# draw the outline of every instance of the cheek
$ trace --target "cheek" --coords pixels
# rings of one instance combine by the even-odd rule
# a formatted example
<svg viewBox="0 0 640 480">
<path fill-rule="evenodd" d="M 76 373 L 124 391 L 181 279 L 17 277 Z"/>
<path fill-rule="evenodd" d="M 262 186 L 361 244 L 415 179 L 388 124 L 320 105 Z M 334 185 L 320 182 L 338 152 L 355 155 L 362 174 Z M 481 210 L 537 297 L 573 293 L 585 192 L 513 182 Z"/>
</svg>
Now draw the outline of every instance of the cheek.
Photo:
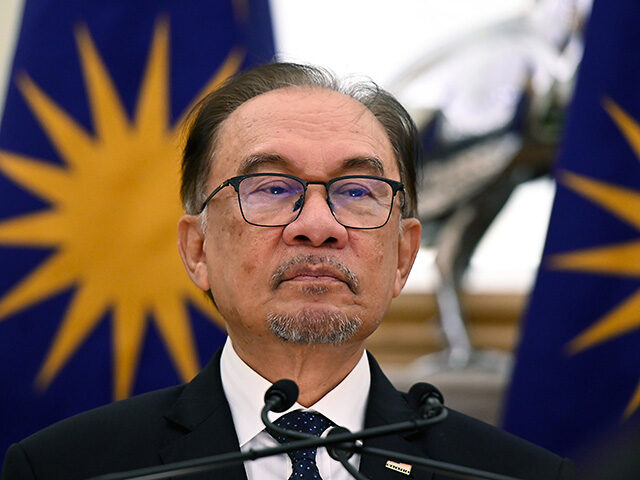
<svg viewBox="0 0 640 480">
<path fill-rule="evenodd" d="M 376 283 L 376 287 L 379 292 L 380 298 L 385 298 L 390 297 L 395 280 L 397 265 L 397 257 L 396 252 L 381 248 L 377 253 L 376 263 L 378 266 L 378 280 Z"/>
<path fill-rule="evenodd" d="M 244 259 L 239 255 L 241 251 L 240 246 L 244 238 L 245 234 L 237 220 L 226 211 L 219 211 L 216 218 L 211 218 L 207 226 L 207 248 L 206 248 L 208 272 L 214 295 L 218 292 L 227 296 L 227 287 L 233 288 L 233 284 L 228 283 L 237 277 L 237 272 L 234 271 Z M 223 221 L 224 218 L 231 218 L 231 221 Z"/>
<path fill-rule="evenodd" d="M 375 265 L 379 272 L 379 275 L 384 275 L 384 281 L 395 275 L 395 271 L 397 267 L 397 239 L 389 235 L 381 238 L 379 240 L 371 250 L 371 254 L 370 259 L 374 259 Z"/>
<path fill-rule="evenodd" d="M 363 287 L 363 294 L 367 293 L 370 298 L 369 301 L 376 303 L 381 302 L 386 302 L 395 280 L 397 264 L 397 247 L 392 248 L 388 245 L 395 245 L 392 239 L 386 238 L 381 238 L 376 241 L 370 242 L 360 242 L 360 248 L 356 248 L 358 260 L 358 264 L 362 266 L 360 282 Z"/>
<path fill-rule="evenodd" d="M 210 274 L 219 276 L 218 281 L 225 284 L 221 288 L 226 289 L 229 296 L 237 295 L 244 297 L 251 291 L 253 296 L 259 293 L 258 287 L 264 287 L 271 273 L 267 267 L 273 255 L 280 237 L 278 229 L 268 229 L 249 225 L 240 218 L 239 221 L 230 222 L 216 230 L 216 250 L 211 253 L 217 257 L 215 263 L 217 272 L 210 272 Z"/>
</svg>

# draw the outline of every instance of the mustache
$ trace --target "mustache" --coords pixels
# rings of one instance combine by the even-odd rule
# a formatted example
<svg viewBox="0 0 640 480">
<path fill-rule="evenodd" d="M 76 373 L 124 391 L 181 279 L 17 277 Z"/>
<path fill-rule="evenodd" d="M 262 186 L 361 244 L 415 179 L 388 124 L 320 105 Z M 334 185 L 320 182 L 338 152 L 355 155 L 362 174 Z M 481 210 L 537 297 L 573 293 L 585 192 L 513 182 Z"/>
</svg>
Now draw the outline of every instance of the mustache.
<svg viewBox="0 0 640 480">
<path fill-rule="evenodd" d="M 307 265 L 316 267 L 319 265 L 325 268 L 336 271 L 339 275 L 340 280 L 344 281 L 352 292 L 356 294 L 359 288 L 359 281 L 357 275 L 345 264 L 336 258 L 331 256 L 321 256 L 308 254 L 295 256 L 278 266 L 272 275 L 270 281 L 271 286 L 274 290 L 286 279 L 291 270 Z"/>
</svg>

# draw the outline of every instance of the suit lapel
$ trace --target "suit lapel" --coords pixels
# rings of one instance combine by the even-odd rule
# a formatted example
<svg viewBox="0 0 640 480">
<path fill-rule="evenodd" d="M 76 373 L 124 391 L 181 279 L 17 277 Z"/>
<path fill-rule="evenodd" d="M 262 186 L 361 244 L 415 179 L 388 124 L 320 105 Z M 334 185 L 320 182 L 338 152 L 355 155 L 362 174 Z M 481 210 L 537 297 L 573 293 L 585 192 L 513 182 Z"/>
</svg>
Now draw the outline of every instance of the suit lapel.
<svg viewBox="0 0 640 480">
<path fill-rule="evenodd" d="M 240 450 L 230 410 L 222 386 L 220 374 L 220 350 L 204 369 L 187 385 L 169 413 L 165 418 L 175 427 L 167 439 L 167 443 L 160 453 L 161 461 L 168 463 L 231 452 Z M 196 478 L 235 479 L 246 480 L 246 474 L 242 464 L 213 471 Z"/>
<path fill-rule="evenodd" d="M 369 359 L 371 371 L 371 385 L 365 420 L 365 428 L 391 424 L 391 423 L 407 421 L 413 418 L 414 412 L 409 407 L 405 399 L 393 386 L 384 374 L 373 357 L 369 353 Z M 368 455 L 363 455 L 360 462 L 360 470 L 363 474 L 372 479 L 379 479 L 400 480 L 405 479 L 428 480 L 433 478 L 432 472 L 414 466 L 409 475 L 387 468 L 387 458 Z M 425 457 L 425 452 L 419 448 L 418 444 L 409 440 L 411 433 L 406 434 L 397 434 L 365 440 L 364 445 L 400 453 Z"/>
</svg>

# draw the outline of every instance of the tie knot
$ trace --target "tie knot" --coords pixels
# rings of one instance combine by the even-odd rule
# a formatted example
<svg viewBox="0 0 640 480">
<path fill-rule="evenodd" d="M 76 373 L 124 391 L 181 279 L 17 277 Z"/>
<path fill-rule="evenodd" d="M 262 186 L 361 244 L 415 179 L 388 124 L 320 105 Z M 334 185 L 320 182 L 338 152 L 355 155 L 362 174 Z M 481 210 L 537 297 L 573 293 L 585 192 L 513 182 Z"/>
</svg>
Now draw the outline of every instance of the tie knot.
<svg viewBox="0 0 640 480">
<path fill-rule="evenodd" d="M 278 427 L 303 433 L 319 436 L 329 427 L 334 424 L 322 414 L 316 412 L 296 410 L 288 413 L 280 417 L 274 422 Z M 286 443 L 291 440 L 285 436 L 276 435 L 275 438 L 280 443 Z"/>
</svg>

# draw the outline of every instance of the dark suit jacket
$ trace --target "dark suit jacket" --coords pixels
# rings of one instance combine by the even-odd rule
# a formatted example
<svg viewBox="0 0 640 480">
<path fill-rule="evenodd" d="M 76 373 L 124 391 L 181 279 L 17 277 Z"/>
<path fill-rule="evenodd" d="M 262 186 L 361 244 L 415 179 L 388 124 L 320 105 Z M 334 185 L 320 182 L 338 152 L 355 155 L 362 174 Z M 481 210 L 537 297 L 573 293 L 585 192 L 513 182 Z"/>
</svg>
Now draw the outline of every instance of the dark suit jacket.
<svg viewBox="0 0 640 480">
<path fill-rule="evenodd" d="M 218 353 L 190 383 L 138 396 L 77 415 L 45 429 L 12 446 L 8 451 L 0 480 L 28 479 L 65 480 L 83 479 L 105 473 L 121 471 L 239 450 L 230 410 L 221 385 Z M 481 422 L 450 410 L 447 420 L 422 432 L 405 435 L 394 435 L 368 440 L 367 445 L 458 464 L 532 480 L 560 479 L 565 480 L 576 478 L 572 464 L 542 449 Z M 415 412 L 407 405 L 406 396 L 395 389 L 370 355 L 372 380 L 365 421 L 367 428 L 411 419 Z M 361 459 L 360 471 L 371 479 L 404 479 L 408 476 L 385 467 L 386 459 L 364 455 Z M 239 465 L 199 475 L 198 479 L 247 479 L 243 466 Z M 448 478 L 413 467 L 412 478 L 433 480 Z"/>
</svg>

